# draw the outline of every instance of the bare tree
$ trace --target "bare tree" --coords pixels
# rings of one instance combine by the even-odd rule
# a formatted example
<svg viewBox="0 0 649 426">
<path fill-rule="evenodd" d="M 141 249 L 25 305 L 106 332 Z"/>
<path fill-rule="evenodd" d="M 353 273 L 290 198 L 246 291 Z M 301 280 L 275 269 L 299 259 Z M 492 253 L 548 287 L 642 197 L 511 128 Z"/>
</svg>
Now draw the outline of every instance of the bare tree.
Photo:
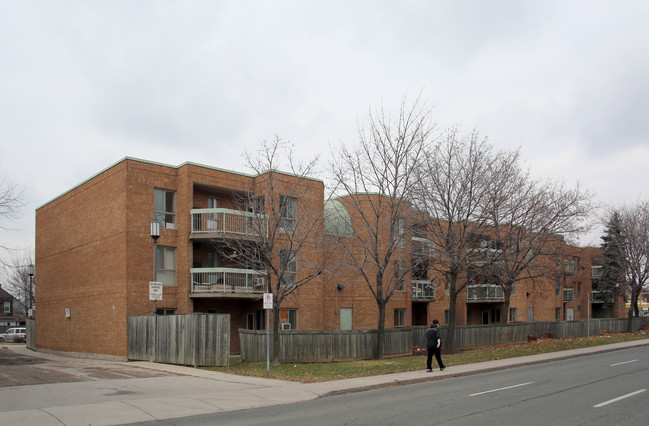
<svg viewBox="0 0 649 426">
<path fill-rule="evenodd" d="M 649 201 L 642 201 L 631 205 L 626 205 L 620 208 L 618 212 L 622 229 L 620 235 L 623 235 L 623 242 L 616 244 L 624 252 L 622 257 L 626 276 L 626 281 L 627 291 L 630 297 L 631 308 L 628 313 L 629 323 L 629 328 L 631 325 L 630 321 L 633 316 L 639 316 L 638 301 L 639 297 L 649 280 Z"/>
<path fill-rule="evenodd" d="M 6 230 L 11 229 L 2 224 L 3 220 L 12 220 L 16 219 L 22 205 L 22 199 L 23 195 L 21 191 L 19 191 L 13 183 L 4 178 L 0 178 L 0 230 Z M 1 244 L 0 245 L 0 249 L 5 251 L 10 250 L 10 248 Z"/>
<path fill-rule="evenodd" d="M 449 296 L 449 317 L 445 344 L 450 350 L 454 350 L 454 335 L 456 324 L 456 308 L 458 294 L 466 287 L 466 280 L 461 281 L 459 277 L 464 276 L 469 272 L 469 268 L 475 261 L 472 242 L 474 237 L 485 224 L 486 220 L 483 209 L 488 196 L 490 165 L 496 158 L 491 146 L 475 131 L 467 136 L 461 135 L 459 127 L 454 127 L 447 130 L 443 136 L 427 154 L 424 162 L 417 170 L 417 177 L 414 181 L 413 195 L 417 208 L 426 213 L 430 219 L 426 223 L 430 237 L 434 241 L 436 254 L 432 260 L 431 265 L 441 276 L 445 277 Z"/>
<path fill-rule="evenodd" d="M 374 357 L 381 359 L 384 355 L 384 340 L 386 305 L 397 290 L 402 288 L 405 276 L 411 268 L 409 246 L 406 242 L 406 236 L 413 221 L 410 217 L 412 210 L 408 196 L 415 177 L 414 170 L 423 159 L 426 145 L 432 140 L 434 126 L 430 117 L 430 112 L 421 108 L 419 98 L 409 107 L 403 99 L 397 116 L 393 118 L 382 107 L 377 113 L 370 111 L 367 127 L 359 127 L 359 143 L 351 149 L 341 145 L 331 166 L 335 186 L 334 193 L 350 214 L 352 222 L 351 238 L 340 238 L 340 245 L 350 261 L 350 267 L 357 271 L 376 301 L 378 309 L 377 340 Z"/>
<path fill-rule="evenodd" d="M 328 257 L 326 248 L 322 243 L 323 235 L 323 222 L 324 186 L 322 182 L 311 178 L 317 163 L 317 158 L 303 164 L 296 162 L 292 145 L 276 137 L 270 141 L 263 141 L 257 152 L 244 154 L 248 167 L 256 173 L 254 185 L 245 194 L 234 194 L 243 211 L 248 211 L 246 227 L 255 238 L 227 239 L 215 245 L 224 257 L 266 274 L 265 291 L 273 294 L 272 328 L 273 332 L 272 363 L 279 366 L 280 342 L 280 312 L 282 304 L 300 288 L 315 279 L 324 271 Z M 280 167 L 288 168 L 288 172 L 279 171 Z"/>
<path fill-rule="evenodd" d="M 15 297 L 18 303 L 16 311 L 27 316 L 30 310 L 35 309 L 35 277 L 29 275 L 34 273 L 33 266 L 34 265 L 33 256 L 30 252 L 22 255 L 14 257 L 7 269 L 6 277 L 7 291 Z"/>
<path fill-rule="evenodd" d="M 564 242 L 588 229 L 587 219 L 592 210 L 591 203 L 591 194 L 580 187 L 571 188 L 562 183 L 535 181 L 521 166 L 518 151 L 500 154 L 490 166 L 488 198 L 484 208 L 484 215 L 487 221 L 489 235 L 496 246 L 489 254 L 488 268 L 504 291 L 504 307 L 501 321 L 507 324 L 511 295 L 517 282 L 543 277 L 551 277 L 557 273 L 556 261 Z"/>
</svg>

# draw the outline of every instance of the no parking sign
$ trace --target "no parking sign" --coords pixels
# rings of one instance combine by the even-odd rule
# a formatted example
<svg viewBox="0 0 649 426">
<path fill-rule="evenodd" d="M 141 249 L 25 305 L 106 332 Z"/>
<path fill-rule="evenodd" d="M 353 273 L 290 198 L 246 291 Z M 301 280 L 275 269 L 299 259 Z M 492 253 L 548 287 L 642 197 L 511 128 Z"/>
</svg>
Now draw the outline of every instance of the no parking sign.
<svg viewBox="0 0 649 426">
<path fill-rule="evenodd" d="M 263 298 L 263 309 L 273 309 L 273 293 L 264 293 Z"/>
</svg>

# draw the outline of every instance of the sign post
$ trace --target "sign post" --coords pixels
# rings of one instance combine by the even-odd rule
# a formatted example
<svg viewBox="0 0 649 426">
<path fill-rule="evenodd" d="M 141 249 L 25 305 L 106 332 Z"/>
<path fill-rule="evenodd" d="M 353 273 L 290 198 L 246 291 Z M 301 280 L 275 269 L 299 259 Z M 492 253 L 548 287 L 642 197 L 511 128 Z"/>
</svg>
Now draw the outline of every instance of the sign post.
<svg viewBox="0 0 649 426">
<path fill-rule="evenodd" d="M 270 349 L 269 326 L 269 313 L 273 308 L 273 293 L 264 293 L 263 298 L 263 307 L 266 312 L 266 330 L 267 362 L 267 377 L 270 378 Z"/>
<path fill-rule="evenodd" d="M 156 304 L 157 300 L 162 300 L 163 296 L 163 287 L 161 282 L 149 282 L 149 300 L 152 300 L 154 304 L 154 316 L 157 312 L 157 308 Z"/>
</svg>

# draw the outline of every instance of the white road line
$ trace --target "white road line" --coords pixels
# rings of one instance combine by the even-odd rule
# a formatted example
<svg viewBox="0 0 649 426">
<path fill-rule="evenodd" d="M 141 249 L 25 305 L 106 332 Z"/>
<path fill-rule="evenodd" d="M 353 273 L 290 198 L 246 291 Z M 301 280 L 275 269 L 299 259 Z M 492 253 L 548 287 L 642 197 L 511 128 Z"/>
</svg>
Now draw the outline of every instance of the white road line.
<svg viewBox="0 0 649 426">
<path fill-rule="evenodd" d="M 506 390 L 519 387 L 524 386 L 535 383 L 533 382 L 526 382 L 528 383 L 524 383 L 511 386 L 482 392 L 471 394 L 468 396 L 476 396 L 499 391 Z"/>
<path fill-rule="evenodd" d="M 637 362 L 638 360 L 636 359 L 634 360 L 632 360 L 618 363 L 609 365 L 612 366 L 610 367 L 622 365 L 630 363 Z"/>
<path fill-rule="evenodd" d="M 610 404 L 630 397 L 641 393 L 646 391 L 646 389 L 643 389 L 636 391 L 610 400 L 593 406 L 595 407 L 593 408 L 599 408 Z"/>
</svg>

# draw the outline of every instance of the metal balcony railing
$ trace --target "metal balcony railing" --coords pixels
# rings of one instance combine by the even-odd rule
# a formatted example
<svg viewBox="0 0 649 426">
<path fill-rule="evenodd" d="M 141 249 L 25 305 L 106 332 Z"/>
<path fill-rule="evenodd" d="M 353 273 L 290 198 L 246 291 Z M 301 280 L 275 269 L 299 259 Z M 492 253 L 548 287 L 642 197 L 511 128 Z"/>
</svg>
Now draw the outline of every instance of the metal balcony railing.
<svg viewBox="0 0 649 426">
<path fill-rule="evenodd" d="M 226 268 L 193 268 L 190 270 L 192 281 L 191 293 L 239 293 L 243 294 L 258 293 L 264 293 L 266 289 L 265 282 L 265 274 L 258 271 L 246 269 Z"/>
<path fill-rule="evenodd" d="M 467 302 L 504 302 L 504 292 L 501 286 L 494 284 L 476 284 L 472 285 L 467 285 Z"/>
<path fill-rule="evenodd" d="M 236 210 L 219 208 L 211 209 L 195 209 L 191 210 L 191 214 L 192 234 L 219 234 L 223 236 L 229 235 L 238 236 L 261 237 L 268 235 L 268 216 L 261 214 Z"/>
<path fill-rule="evenodd" d="M 605 293 L 604 293 L 600 291 L 591 291 L 591 299 L 591 303 L 605 303 L 606 301 Z"/>
<path fill-rule="evenodd" d="M 591 266 L 591 277 L 594 278 L 598 278 L 602 277 L 603 273 L 603 270 L 601 265 L 597 266 Z"/>
<path fill-rule="evenodd" d="M 566 302 L 570 302 L 574 301 L 575 297 L 575 290 L 571 288 L 564 288 L 563 293 L 563 301 Z"/>
<path fill-rule="evenodd" d="M 419 301 L 426 301 L 435 299 L 435 287 L 433 283 L 429 280 L 412 280 L 412 300 Z"/>
</svg>

